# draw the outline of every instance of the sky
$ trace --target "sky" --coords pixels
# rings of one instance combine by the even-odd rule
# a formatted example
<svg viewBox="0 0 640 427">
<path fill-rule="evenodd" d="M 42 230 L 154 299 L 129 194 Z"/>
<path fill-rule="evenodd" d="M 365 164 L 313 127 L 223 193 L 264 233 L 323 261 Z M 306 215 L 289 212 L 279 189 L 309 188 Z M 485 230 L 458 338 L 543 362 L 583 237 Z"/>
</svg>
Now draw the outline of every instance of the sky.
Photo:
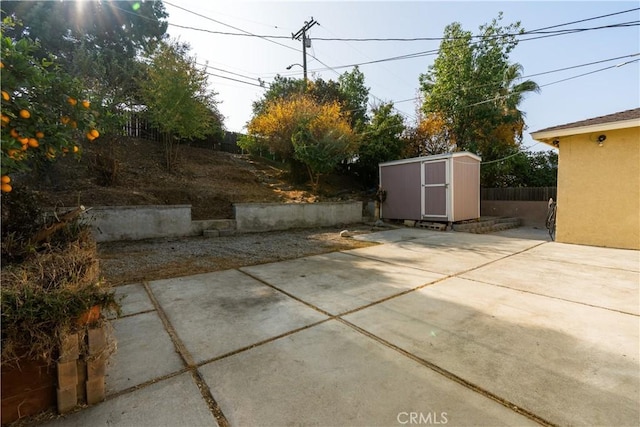
<svg viewBox="0 0 640 427">
<path fill-rule="evenodd" d="M 583 29 L 632 22 L 636 24 L 627 27 L 597 29 L 529 40 L 537 35 L 524 36 L 510 56 L 510 61 L 523 65 L 523 74 L 541 85 L 541 93 L 527 95 L 519 108 L 526 113 L 527 129 L 523 143 L 524 149 L 536 151 L 551 149 L 532 139 L 528 133 L 549 127 L 640 107 L 640 10 L 619 14 L 615 13 L 640 8 L 640 2 L 592 1 L 505 1 L 501 2 L 435 1 L 224 1 L 164 0 L 169 17 L 168 36 L 189 44 L 198 64 L 208 65 L 210 88 L 216 91 L 227 130 L 242 133 L 252 114 L 252 103 L 262 97 L 268 85 L 277 74 L 302 78 L 302 43 L 290 37 L 313 19 L 318 22 L 308 32 L 312 45 L 307 50 L 308 77 L 337 80 L 340 73 L 352 70 L 351 64 L 358 64 L 365 77 L 365 85 L 370 88 L 369 105 L 392 101 L 407 123 L 415 123 L 420 74 L 425 73 L 436 58 L 434 54 L 368 64 L 362 63 L 438 49 L 440 40 L 404 41 L 331 41 L 326 38 L 442 38 L 445 26 L 458 21 L 464 29 L 478 35 L 478 26 L 489 22 L 503 12 L 503 26 L 519 21 L 526 31 L 612 14 L 616 15 L 558 27 L 553 29 Z M 556 70 L 605 60 L 609 61 L 562 71 Z M 218 32 L 251 34 L 251 36 L 224 35 Z M 283 37 L 278 39 L 266 39 L 255 35 Z"/>
</svg>

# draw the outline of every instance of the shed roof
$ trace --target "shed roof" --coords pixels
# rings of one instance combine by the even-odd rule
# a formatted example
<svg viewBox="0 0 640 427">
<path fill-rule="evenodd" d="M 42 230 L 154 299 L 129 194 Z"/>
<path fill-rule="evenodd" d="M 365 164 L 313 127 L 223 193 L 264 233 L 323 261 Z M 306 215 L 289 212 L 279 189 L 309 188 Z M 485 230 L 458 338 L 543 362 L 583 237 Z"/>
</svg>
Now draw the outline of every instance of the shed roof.
<svg viewBox="0 0 640 427">
<path fill-rule="evenodd" d="M 640 108 L 636 108 L 602 116 L 542 129 L 531 133 L 532 138 L 543 142 L 547 142 L 552 139 L 560 137 L 592 132 L 640 126 Z"/>
<path fill-rule="evenodd" d="M 442 154 L 426 156 L 403 159 L 379 163 L 379 166 L 388 166 L 409 163 L 429 161 L 446 159 L 450 158 L 465 157 L 475 160 L 473 161 L 481 162 L 482 158 L 473 153 L 465 151 L 460 152 L 446 153 Z"/>
</svg>

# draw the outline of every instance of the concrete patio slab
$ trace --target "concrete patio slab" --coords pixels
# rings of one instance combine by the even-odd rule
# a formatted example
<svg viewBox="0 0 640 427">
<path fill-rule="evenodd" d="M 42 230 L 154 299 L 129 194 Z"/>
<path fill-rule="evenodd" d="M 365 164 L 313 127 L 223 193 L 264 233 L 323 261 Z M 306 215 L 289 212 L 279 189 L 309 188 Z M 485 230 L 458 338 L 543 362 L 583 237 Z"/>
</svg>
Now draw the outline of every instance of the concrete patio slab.
<svg viewBox="0 0 640 427">
<path fill-rule="evenodd" d="M 107 369 L 106 382 L 105 386 L 107 395 L 117 392 L 172 373 L 182 369 L 184 365 L 161 321 L 156 312 L 149 312 L 112 321 L 118 348 L 116 352 L 110 359 Z"/>
<path fill-rule="evenodd" d="M 637 272 L 640 272 L 640 251 L 577 245 L 553 242 L 533 249 L 527 252 L 528 255 L 534 255 L 544 259 L 566 262 L 577 264 L 599 267 L 612 268 Z"/>
<path fill-rule="evenodd" d="M 119 286 L 114 289 L 116 298 L 120 301 L 121 307 L 121 316 L 127 316 L 153 310 L 155 309 L 142 284 L 130 284 L 128 285 Z"/>
<path fill-rule="evenodd" d="M 250 277 L 236 269 L 151 282 L 149 286 L 184 344 L 196 363 L 203 362 L 320 321 L 325 320 L 326 316 Z"/>
<path fill-rule="evenodd" d="M 434 233 L 432 231 L 416 228 L 396 228 L 391 230 L 377 231 L 372 233 L 357 235 L 353 236 L 353 239 L 372 242 L 383 243 L 392 243 L 402 241 L 406 241 L 426 237 Z"/>
<path fill-rule="evenodd" d="M 432 232 L 429 236 L 412 240 L 408 244 L 419 244 L 436 248 L 453 248 L 477 251 L 489 252 L 503 254 L 513 254 L 536 246 L 545 242 L 541 240 L 539 241 L 528 239 L 509 238 L 490 234 L 477 234 L 458 232 Z M 403 241 L 396 244 L 402 245 Z"/>
<path fill-rule="evenodd" d="M 337 321 L 333 320 L 203 366 L 199 370 L 231 425 L 254 426 L 316 425 L 321 426 L 366 426 L 407 424 L 413 412 L 416 421 L 422 419 L 424 424 L 476 425 L 535 425 L 532 421 L 500 404 L 449 379 Z"/>
<path fill-rule="evenodd" d="M 637 425 L 640 415 L 638 400 L 640 384 L 638 317 L 622 313 L 458 278 L 452 278 L 346 316 L 346 320 L 417 356 L 442 368 L 553 423 L 563 425 Z"/>
<path fill-rule="evenodd" d="M 455 247 L 429 247 L 421 241 L 413 241 L 411 242 L 401 242 L 345 251 L 344 253 L 358 256 L 378 261 L 446 275 L 457 274 L 502 258 L 504 254 L 496 252 L 466 250 Z"/>
<path fill-rule="evenodd" d="M 428 247 L 442 248 L 442 247 L 462 249 L 477 251 L 485 251 L 503 254 L 510 254 L 519 252 L 543 243 L 544 239 L 537 240 L 529 238 L 517 238 L 501 236 L 490 234 L 476 234 L 452 231 L 444 232 L 408 228 L 385 231 L 355 236 L 354 239 L 383 243 L 392 243 L 400 246 L 418 244 Z"/>
<path fill-rule="evenodd" d="M 527 239 L 538 240 L 548 242 L 552 241 L 547 230 L 543 225 L 541 226 L 522 226 L 515 228 L 494 232 L 490 235 L 497 236 L 514 238 Z"/>
<path fill-rule="evenodd" d="M 640 293 L 639 289 L 640 275 L 634 271 L 600 267 L 586 264 L 579 264 L 577 258 L 573 258 L 573 262 L 568 262 L 541 258 L 539 254 L 544 253 L 541 247 L 537 254 L 523 253 L 510 258 L 500 260 L 494 263 L 462 275 L 461 277 L 534 293 L 638 315 L 640 311 Z M 544 246 L 554 248 L 554 245 L 549 244 Z M 607 256 L 606 250 L 601 254 Z"/>
<path fill-rule="evenodd" d="M 108 426 L 217 426 L 216 420 L 209 410 L 199 390 L 190 373 L 185 373 L 150 385 L 134 392 L 119 396 L 98 405 L 94 405 L 79 412 L 59 418 L 43 425 L 49 427 L 80 427 L 101 425 Z"/>
<path fill-rule="evenodd" d="M 288 261 L 242 268 L 241 270 L 331 314 L 335 315 L 368 305 L 382 299 L 440 279 L 446 276 L 403 266 L 397 266 L 373 260 L 342 253 L 332 253 Z"/>
</svg>

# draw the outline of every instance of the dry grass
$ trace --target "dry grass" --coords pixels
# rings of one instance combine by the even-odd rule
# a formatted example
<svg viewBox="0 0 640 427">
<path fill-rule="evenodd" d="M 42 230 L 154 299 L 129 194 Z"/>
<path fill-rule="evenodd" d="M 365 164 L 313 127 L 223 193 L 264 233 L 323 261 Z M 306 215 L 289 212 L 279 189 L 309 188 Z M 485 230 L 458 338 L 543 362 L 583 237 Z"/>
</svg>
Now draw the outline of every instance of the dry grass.
<svg viewBox="0 0 640 427">
<path fill-rule="evenodd" d="M 2 361 L 3 365 L 16 363 L 19 358 L 25 357 L 33 359 L 37 358 L 51 361 L 56 358 L 56 351 L 62 335 L 77 330 L 80 326 L 75 321 L 91 307 L 97 305 L 106 310 L 120 310 L 113 294 L 99 278 L 99 269 L 95 242 L 89 229 L 77 226 L 73 237 L 66 244 L 59 242 L 55 245 L 49 244 L 28 256 L 20 263 L 3 266 L 1 273 Z"/>
</svg>

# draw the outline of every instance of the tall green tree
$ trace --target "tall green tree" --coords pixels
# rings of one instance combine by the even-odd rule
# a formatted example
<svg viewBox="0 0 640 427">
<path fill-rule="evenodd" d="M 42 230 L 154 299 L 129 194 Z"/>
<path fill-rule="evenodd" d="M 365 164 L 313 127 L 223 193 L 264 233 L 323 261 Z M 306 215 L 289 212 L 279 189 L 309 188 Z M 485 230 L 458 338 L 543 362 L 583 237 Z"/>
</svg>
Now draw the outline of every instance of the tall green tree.
<svg viewBox="0 0 640 427">
<path fill-rule="evenodd" d="M 379 163 L 392 160 L 400 159 L 405 150 L 405 142 L 403 135 L 405 128 L 403 116 L 393 111 L 393 103 L 387 103 L 375 107 L 372 112 L 373 116 L 369 124 L 365 127 L 364 131 L 361 135 L 361 142 L 357 153 L 356 170 L 363 185 L 370 187 L 376 187 L 378 180 L 378 167 Z"/>
<path fill-rule="evenodd" d="M 188 56 L 189 46 L 174 41 L 160 44 L 157 49 L 151 56 L 149 65 L 144 78 L 139 83 L 142 90 L 142 96 L 151 123 L 160 130 L 165 147 L 167 169 L 173 169 L 177 162 L 179 140 L 201 138 L 212 133 L 219 133 L 222 128 L 222 117 L 217 108 L 216 93 L 209 90 L 206 72 L 196 66 L 196 58 Z"/>
<path fill-rule="evenodd" d="M 369 119 L 367 115 L 369 96 L 369 88 L 365 86 L 365 76 L 356 65 L 351 72 L 347 71 L 340 75 L 338 79 L 340 88 L 346 102 L 345 109 L 350 112 L 351 122 L 352 128 L 357 131 L 361 131 L 367 123 Z"/>
<path fill-rule="evenodd" d="M 518 43 L 516 36 L 523 31 L 519 22 L 503 26 L 499 24 L 502 19 L 501 12 L 492 22 L 481 26 L 479 34 L 475 37 L 468 31 L 463 30 L 459 23 L 453 23 L 446 27 L 438 56 L 427 72 L 419 77 L 424 100 L 423 111 L 427 116 L 435 113 L 444 119 L 450 137 L 457 150 L 468 150 L 480 155 L 487 164 L 482 170 L 483 185 L 490 186 L 502 174 L 506 173 L 508 165 L 495 161 L 515 153 L 519 148 L 525 126 L 523 113 L 518 108 L 526 93 L 539 90 L 533 81 L 515 83 L 521 76 L 521 65 L 509 63 L 509 55 Z"/>
</svg>

